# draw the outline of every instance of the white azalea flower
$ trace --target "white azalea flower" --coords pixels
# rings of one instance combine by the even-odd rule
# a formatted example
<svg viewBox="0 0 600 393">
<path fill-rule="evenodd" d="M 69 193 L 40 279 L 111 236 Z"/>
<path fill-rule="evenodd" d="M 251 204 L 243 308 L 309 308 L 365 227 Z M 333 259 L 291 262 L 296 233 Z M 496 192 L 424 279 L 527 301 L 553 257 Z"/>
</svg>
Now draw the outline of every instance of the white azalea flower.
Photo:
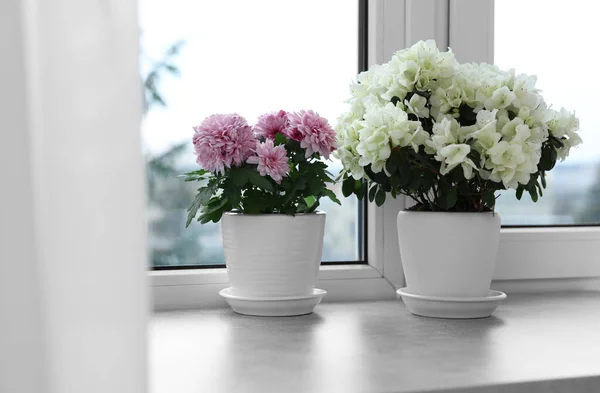
<svg viewBox="0 0 600 393">
<path fill-rule="evenodd" d="M 481 128 L 472 134 L 473 137 L 476 141 L 475 146 L 480 153 L 484 153 L 488 150 L 497 145 L 502 137 L 502 135 L 496 131 L 495 121 L 490 123 L 486 124 Z"/>
<path fill-rule="evenodd" d="M 343 167 L 350 172 L 352 177 L 358 180 L 364 177 L 364 167 L 359 164 L 360 156 L 353 154 L 353 152 L 345 148 L 340 148 L 333 153 L 334 157 L 339 159 L 342 163 Z"/>
<path fill-rule="evenodd" d="M 449 112 L 452 108 L 459 108 L 462 103 L 462 100 L 465 93 L 461 87 L 458 84 L 454 83 L 446 89 L 440 87 L 433 93 L 431 97 L 432 111 L 434 116 L 438 116 L 440 114 L 445 114 Z"/>
<path fill-rule="evenodd" d="M 399 81 L 408 91 L 412 91 L 416 82 L 417 82 L 420 76 L 420 68 L 417 62 L 412 60 L 408 61 L 402 61 L 399 59 L 395 61 L 401 62 L 398 67 L 399 75 Z"/>
<path fill-rule="evenodd" d="M 479 127 L 483 127 L 491 123 L 495 123 L 498 111 L 499 110 L 496 109 L 492 110 L 482 110 L 477 113 L 476 118 L 476 122 Z"/>
<path fill-rule="evenodd" d="M 433 133 L 430 139 L 425 142 L 426 148 L 426 152 L 429 154 L 434 154 L 447 145 L 458 143 L 458 123 L 455 119 L 444 117 L 442 119 L 434 124 L 432 129 Z"/>
<path fill-rule="evenodd" d="M 516 130 L 518 126 L 524 125 L 524 120 L 518 117 L 515 117 L 515 118 L 507 123 L 502 127 L 500 132 L 505 140 L 510 141 L 516 136 L 517 132 Z"/>
<path fill-rule="evenodd" d="M 499 183 L 502 182 L 505 187 L 512 189 L 517 189 L 519 184 L 527 184 L 530 178 L 530 174 L 525 172 L 518 171 L 514 168 L 509 168 L 499 167 L 493 169 L 489 175 L 489 180 Z"/>
<path fill-rule="evenodd" d="M 440 172 L 445 175 L 460 165 L 465 179 L 477 177 L 500 183 L 507 188 L 518 188 L 520 184 L 527 184 L 538 170 L 542 149 L 551 137 L 557 138 L 563 146 L 557 149 L 558 158 L 564 160 L 573 148 L 582 143 L 579 133 L 579 123 L 575 115 L 564 110 L 557 111 L 549 108 L 536 87 L 536 77 L 527 75 L 517 75 L 514 70 L 505 71 L 491 64 L 457 63 L 452 52 L 440 52 L 433 40 L 419 42 L 409 48 L 396 52 L 388 63 L 373 67 L 358 76 L 357 82 L 351 86 L 350 109 L 338 119 L 336 130 L 340 148 L 337 154 L 345 168 L 354 178 L 364 178 L 366 165 L 376 172 L 386 172 L 385 163 L 395 149 L 409 147 L 425 159 L 434 159 L 440 163 Z M 479 162 L 474 162 L 468 156 L 479 156 Z M 408 120 L 415 115 L 419 121 Z"/>
<path fill-rule="evenodd" d="M 446 79 L 452 77 L 456 64 L 453 53 L 449 50 L 448 52 L 440 52 L 433 40 L 418 42 L 410 48 L 396 52 L 389 63 L 391 69 L 396 71 L 401 84 L 410 92 L 416 88 L 417 90 L 424 91 L 436 88 Z"/>
<path fill-rule="evenodd" d="M 578 133 L 579 129 L 579 120 L 575 117 L 574 113 L 570 113 L 563 108 L 559 111 L 551 110 L 547 111 L 548 116 L 551 117 L 547 124 L 549 133 L 555 137 L 560 139 L 563 144 L 562 148 L 558 149 L 558 156 L 563 162 L 570 153 L 571 148 L 575 147 L 582 143 L 582 139 Z"/>
<path fill-rule="evenodd" d="M 572 133 L 577 131 L 579 128 L 579 122 L 575 115 L 570 113 L 563 108 L 559 111 L 549 110 L 551 118 L 547 123 L 549 128 L 552 135 L 558 138 L 564 137 L 568 132 Z"/>
<path fill-rule="evenodd" d="M 405 100 L 405 104 L 407 108 L 407 112 L 415 115 L 421 118 L 425 118 L 429 117 L 429 108 L 426 107 L 427 102 L 426 98 L 415 93 L 410 100 Z"/>
<path fill-rule="evenodd" d="M 358 163 L 363 167 L 371 164 L 371 169 L 376 173 L 380 172 L 383 168 L 387 159 L 391 153 L 391 131 L 396 131 L 408 122 L 407 114 L 399 108 L 389 103 L 383 107 L 373 107 L 366 112 L 363 120 L 358 123 L 362 126 L 359 132 L 359 142 L 356 146 L 356 151 L 361 157 Z"/>
<path fill-rule="evenodd" d="M 491 171 L 490 176 L 490 180 L 503 183 L 505 187 L 516 189 L 519 183 L 526 184 L 529 182 L 530 174 L 537 170 L 535 166 L 532 168 L 531 162 L 524 153 L 521 145 L 517 144 L 510 144 L 505 141 L 501 141 L 487 151 L 488 159 L 485 164 L 485 168 Z"/>
<path fill-rule="evenodd" d="M 385 73 L 385 67 L 378 65 L 374 65 L 369 70 L 359 73 L 356 83 L 352 84 L 350 89 L 353 97 L 359 99 L 371 95 L 377 96 L 385 91 L 385 87 L 379 84 L 379 79 L 384 71 Z"/>
<path fill-rule="evenodd" d="M 489 156 L 490 162 L 496 166 L 500 166 L 510 168 L 515 168 L 526 160 L 525 156 L 523 153 L 521 145 L 515 144 L 510 144 L 505 141 L 500 141 L 494 146 L 487 150 L 487 155 Z"/>
<path fill-rule="evenodd" d="M 484 101 L 484 107 L 489 110 L 498 109 L 503 109 L 509 106 L 515 100 L 516 96 L 507 86 L 503 86 L 494 91 L 491 96 Z"/>
<path fill-rule="evenodd" d="M 435 159 L 442 162 L 440 172 L 443 176 L 448 173 L 458 165 L 462 165 L 464 176 L 468 179 L 472 178 L 473 174 L 473 169 L 477 167 L 475 165 L 471 159 L 467 157 L 470 152 L 470 146 L 466 144 L 451 144 L 453 145 L 448 145 L 439 150 L 437 156 L 436 154 Z"/>
<path fill-rule="evenodd" d="M 536 76 L 532 76 L 521 74 L 515 77 L 514 82 L 513 91 L 515 95 L 515 99 L 512 104 L 517 108 L 521 108 L 523 106 L 533 109 L 537 108 L 542 99 L 535 86 L 537 80 Z"/>
<path fill-rule="evenodd" d="M 380 172 L 391 153 L 391 150 L 389 142 L 389 136 L 386 129 L 380 126 L 365 126 L 360 132 L 360 140 L 356 147 L 357 153 L 361 156 L 359 160 L 359 165 L 364 166 L 371 165 L 373 172 L 377 173 Z"/>
<path fill-rule="evenodd" d="M 395 147 L 403 147 L 410 146 L 418 153 L 419 146 L 423 145 L 427 141 L 429 134 L 422 129 L 420 122 L 408 120 L 408 115 L 401 108 L 389 103 L 383 107 L 373 107 L 366 112 L 362 121 L 358 121 L 360 128 L 358 135 L 358 142 L 355 149 L 360 158 L 357 163 L 361 166 L 371 165 L 371 169 L 376 173 L 380 172 L 384 167 L 386 161 L 391 154 L 391 149 Z"/>
<path fill-rule="evenodd" d="M 571 148 L 575 147 L 579 145 L 584 141 L 582 139 L 579 135 L 575 130 L 567 131 L 568 139 L 562 139 L 563 147 L 558 150 L 558 157 L 562 162 L 567 158 L 570 152 Z"/>
</svg>

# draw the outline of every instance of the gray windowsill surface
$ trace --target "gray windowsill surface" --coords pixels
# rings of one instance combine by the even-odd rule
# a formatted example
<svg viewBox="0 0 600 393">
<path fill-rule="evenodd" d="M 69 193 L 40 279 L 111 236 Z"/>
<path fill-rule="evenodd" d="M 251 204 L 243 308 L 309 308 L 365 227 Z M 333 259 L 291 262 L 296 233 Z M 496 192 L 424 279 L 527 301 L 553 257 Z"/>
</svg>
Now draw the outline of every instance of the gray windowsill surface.
<svg viewBox="0 0 600 393">
<path fill-rule="evenodd" d="M 424 392 L 540 393 L 545 392 L 600 393 L 600 291 L 549 294 L 510 295 L 490 318 L 475 320 L 445 320 L 412 316 L 401 301 L 342 303 L 327 303 L 319 305 L 313 314 L 299 317 L 269 318 L 240 316 L 228 309 L 179 311 L 158 313 L 153 316 L 150 329 L 150 387 L 152 393 L 245 392 L 275 393 Z"/>
</svg>

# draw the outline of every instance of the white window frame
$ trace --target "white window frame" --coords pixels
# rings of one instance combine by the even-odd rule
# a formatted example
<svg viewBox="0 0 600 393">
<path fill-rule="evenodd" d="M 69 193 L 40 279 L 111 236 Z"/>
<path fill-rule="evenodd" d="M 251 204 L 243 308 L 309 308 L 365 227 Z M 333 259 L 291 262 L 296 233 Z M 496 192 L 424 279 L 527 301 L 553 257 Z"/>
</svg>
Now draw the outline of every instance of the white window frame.
<svg viewBox="0 0 600 393">
<path fill-rule="evenodd" d="M 435 39 L 441 50 L 451 46 L 459 61 L 493 61 L 493 0 L 369 0 L 368 19 L 368 65 L 388 61 L 394 52 L 411 45 L 422 39 Z M 511 292 L 522 291 L 541 291 L 551 289 L 582 289 L 590 286 L 600 274 L 600 265 L 595 257 L 595 250 L 600 250 L 600 228 L 502 228 L 500 250 L 492 287 Z M 318 287 L 329 291 L 323 301 L 347 301 L 392 299 L 396 297 L 395 290 L 405 285 L 398 245 L 396 222 L 397 213 L 409 205 L 408 199 L 401 196 L 394 200 L 388 200 L 382 208 L 368 204 L 367 236 L 368 252 L 366 265 L 347 265 L 321 266 Z M 217 293 L 229 285 L 225 268 L 215 269 L 163 270 L 150 272 L 154 309 L 159 310 L 184 308 L 223 307 L 227 304 Z M 471 26 L 468 30 L 459 27 L 467 23 Z"/>
<path fill-rule="evenodd" d="M 600 227 L 534 227 L 532 228 L 503 228 L 501 234 L 501 243 L 494 278 L 499 284 L 511 280 L 546 280 L 569 279 L 560 284 L 573 283 L 573 288 L 578 288 L 578 278 L 583 286 L 592 278 L 600 276 L 600 262 L 596 254 L 600 248 Z M 449 0 L 449 45 L 453 50 L 457 59 L 462 62 L 494 62 L 494 0 Z M 557 286 L 556 281 L 549 281 L 549 286 Z M 469 25 L 469 29 L 460 29 L 464 25 Z M 515 283 L 505 285 L 512 288 Z"/>
<path fill-rule="evenodd" d="M 324 301 L 346 301 L 391 299 L 395 298 L 395 288 L 403 285 L 404 280 L 400 261 L 396 231 L 396 213 L 404 207 L 404 198 L 387 202 L 384 207 L 377 207 L 372 204 L 368 204 L 367 235 L 368 264 L 360 265 L 326 265 L 320 267 L 318 287 L 329 292 Z M 229 286 L 225 268 L 213 269 L 162 270 L 149 272 L 155 310 L 164 310 L 182 308 L 219 307 L 226 306 L 225 301 L 217 294 L 220 290 Z M 404 1 L 388 0 L 369 1 L 368 20 L 369 37 L 368 42 L 368 61 L 370 65 L 384 61 L 397 49 L 405 46 L 405 31 L 406 9 Z M 425 21 L 429 20 L 428 14 L 415 17 Z"/>
</svg>

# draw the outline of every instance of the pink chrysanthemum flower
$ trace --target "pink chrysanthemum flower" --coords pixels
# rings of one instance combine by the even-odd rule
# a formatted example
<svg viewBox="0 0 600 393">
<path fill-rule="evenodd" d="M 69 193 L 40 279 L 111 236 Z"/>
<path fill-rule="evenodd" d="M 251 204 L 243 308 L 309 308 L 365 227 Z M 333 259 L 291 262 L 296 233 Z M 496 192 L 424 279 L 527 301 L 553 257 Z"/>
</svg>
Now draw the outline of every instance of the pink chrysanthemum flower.
<svg viewBox="0 0 600 393">
<path fill-rule="evenodd" d="M 198 126 L 194 127 L 195 133 L 193 139 L 197 163 L 203 168 L 209 171 L 214 172 L 224 173 L 225 167 L 240 166 L 251 155 L 256 143 L 252 129 L 244 118 L 237 114 L 216 114 L 208 117 Z"/>
<path fill-rule="evenodd" d="M 289 138 L 300 141 L 301 147 L 306 149 L 306 158 L 314 153 L 318 153 L 323 157 L 328 158 L 330 153 L 336 149 L 336 132 L 332 129 L 327 120 L 311 110 L 307 111 L 302 110 L 300 112 L 288 114 L 290 122 L 287 135 Z"/>
<path fill-rule="evenodd" d="M 289 125 L 288 117 L 286 112 L 282 110 L 278 112 L 264 114 L 259 117 L 257 123 L 254 127 L 254 131 L 257 136 L 261 136 L 267 139 L 274 139 L 276 134 L 279 133 L 286 134 L 286 131 Z"/>
<path fill-rule="evenodd" d="M 257 168 L 261 176 L 268 175 L 279 184 L 284 176 L 286 176 L 289 171 L 289 163 L 286 150 L 283 145 L 274 146 L 273 140 L 267 139 L 264 143 L 256 142 L 256 156 L 252 156 L 246 161 L 251 164 L 258 164 Z"/>
</svg>

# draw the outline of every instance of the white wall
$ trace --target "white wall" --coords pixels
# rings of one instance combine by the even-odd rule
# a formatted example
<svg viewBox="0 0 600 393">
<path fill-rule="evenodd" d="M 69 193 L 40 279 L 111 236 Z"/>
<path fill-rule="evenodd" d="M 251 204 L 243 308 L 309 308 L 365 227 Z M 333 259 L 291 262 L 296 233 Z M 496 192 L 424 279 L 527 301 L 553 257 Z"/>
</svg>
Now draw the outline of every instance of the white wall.
<svg viewBox="0 0 600 393">
<path fill-rule="evenodd" d="M 134 393 L 146 391 L 146 325 L 148 306 L 146 267 L 144 178 L 139 136 L 140 102 L 137 13 L 135 2 L 112 0 L 2 0 L 0 4 L 0 87 L 0 161 L 0 339 L 0 393 L 39 393 Z"/>
</svg>

